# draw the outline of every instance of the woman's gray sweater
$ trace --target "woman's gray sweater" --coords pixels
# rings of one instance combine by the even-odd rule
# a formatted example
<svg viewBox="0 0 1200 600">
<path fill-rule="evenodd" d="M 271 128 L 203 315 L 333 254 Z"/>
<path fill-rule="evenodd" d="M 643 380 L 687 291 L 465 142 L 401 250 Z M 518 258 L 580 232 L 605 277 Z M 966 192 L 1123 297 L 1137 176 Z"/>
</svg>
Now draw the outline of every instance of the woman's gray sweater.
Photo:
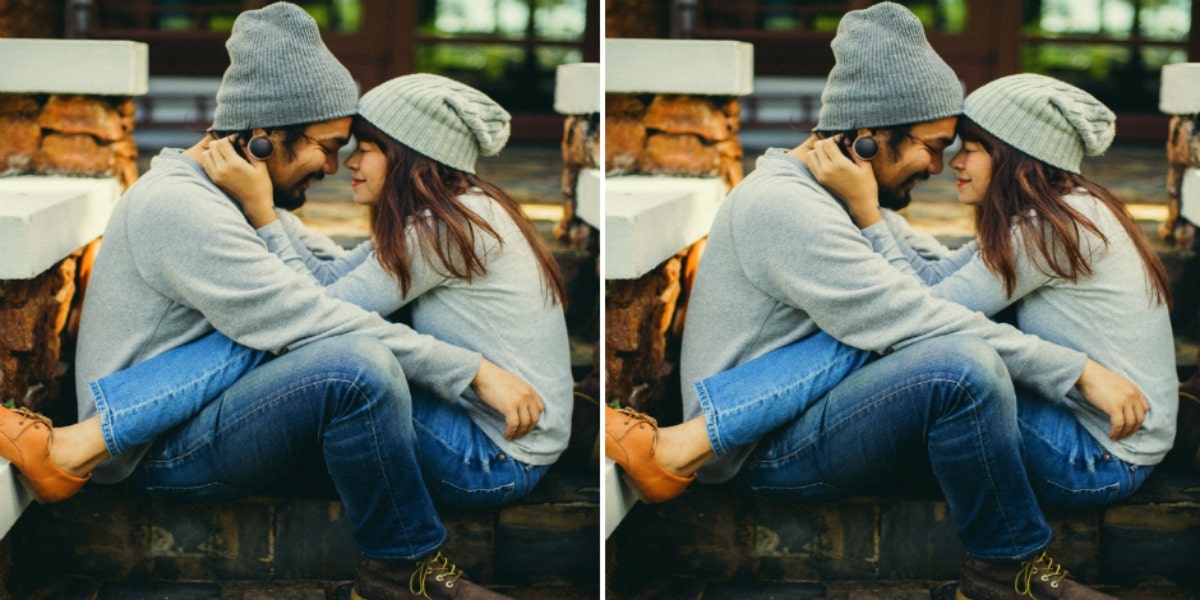
<svg viewBox="0 0 1200 600">
<path fill-rule="evenodd" d="M 552 464 L 568 444 L 573 403 L 573 380 L 570 368 L 569 345 L 563 307 L 550 299 L 535 255 L 515 222 L 492 198 L 477 190 L 459 197 L 459 202 L 484 219 L 500 235 L 500 241 L 478 228 L 474 231 L 476 252 L 484 258 L 488 272 L 469 281 L 448 277 L 430 264 L 425 255 L 436 258 L 431 250 L 421 248 L 414 233 L 409 235 L 409 263 L 412 280 L 407 295 L 401 295 L 398 281 L 383 269 L 369 240 L 348 253 L 333 249 L 319 237 L 306 231 L 296 216 L 278 209 L 279 220 L 257 231 L 271 249 L 299 272 L 310 273 L 328 289 L 328 294 L 385 316 L 412 302 L 413 328 L 440 340 L 477 351 L 492 362 L 530 382 L 542 399 L 546 409 L 533 431 L 517 440 L 504 439 L 505 421 L 499 413 L 487 406 L 468 388 L 454 401 L 465 409 L 479 428 L 503 451 L 523 462 L 536 465 Z M 326 256 L 312 251 L 321 248 Z"/>
<path fill-rule="evenodd" d="M 1053 275 L 1038 252 L 1029 253 L 1019 229 L 1014 231 L 1012 242 L 1017 281 L 1012 296 L 1006 293 L 1001 279 L 985 265 L 974 241 L 936 261 L 922 257 L 908 241 L 919 237 L 901 217 L 886 212 L 887 228 L 871 228 L 867 235 L 878 248 L 896 248 L 905 272 L 914 273 L 932 287 L 933 294 L 990 316 L 1016 302 L 1017 328 L 1065 347 L 1076 349 L 1137 385 L 1152 406 L 1140 430 L 1118 442 L 1109 439 L 1110 419 L 1071 388 L 1065 396 L 1040 396 L 1067 406 L 1087 431 L 1107 450 L 1120 459 L 1136 465 L 1154 465 L 1162 461 L 1174 442 L 1178 400 L 1173 337 L 1167 306 L 1154 298 L 1145 266 L 1130 237 L 1112 212 L 1093 196 L 1081 190 L 1062 199 L 1097 226 L 1107 241 L 1107 245 L 1095 234 L 1080 227 L 1081 248 L 1093 272 L 1073 282 Z"/>
</svg>

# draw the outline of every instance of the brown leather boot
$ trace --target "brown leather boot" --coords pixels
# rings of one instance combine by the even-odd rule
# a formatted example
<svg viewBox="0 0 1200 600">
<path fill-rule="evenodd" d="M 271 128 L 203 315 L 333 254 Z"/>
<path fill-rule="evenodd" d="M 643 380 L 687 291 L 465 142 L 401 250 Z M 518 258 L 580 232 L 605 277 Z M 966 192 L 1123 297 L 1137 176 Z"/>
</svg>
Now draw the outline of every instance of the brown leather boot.
<svg viewBox="0 0 1200 600">
<path fill-rule="evenodd" d="M 1022 562 L 986 562 L 968 558 L 962 566 L 960 583 L 955 600 L 1015 600 L 1020 598 L 1075 600 L 1117 600 L 1116 598 L 1088 587 L 1070 578 L 1068 572 L 1045 552 L 1036 558 Z"/>
<path fill-rule="evenodd" d="M 415 568 L 406 563 L 376 561 L 364 558 L 360 562 L 356 570 L 355 582 L 350 594 L 351 600 L 415 600 L 419 598 L 429 599 L 486 600 L 513 600 L 508 597 L 489 590 L 467 580 L 464 574 L 440 552 L 415 562 Z"/>
</svg>

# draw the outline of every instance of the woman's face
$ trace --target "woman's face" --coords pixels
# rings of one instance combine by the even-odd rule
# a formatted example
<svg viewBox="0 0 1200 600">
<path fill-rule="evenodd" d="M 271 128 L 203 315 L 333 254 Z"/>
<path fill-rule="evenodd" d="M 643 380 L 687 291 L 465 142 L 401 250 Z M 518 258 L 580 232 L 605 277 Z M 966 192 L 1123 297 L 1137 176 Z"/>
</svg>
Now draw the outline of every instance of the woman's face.
<svg viewBox="0 0 1200 600">
<path fill-rule="evenodd" d="M 345 161 L 344 165 L 350 173 L 353 192 L 353 198 L 356 203 L 370 205 L 378 201 L 382 194 L 384 187 L 388 169 L 387 160 L 382 150 L 374 142 L 364 141 L 358 141 L 354 150 Z"/>
<path fill-rule="evenodd" d="M 949 166 L 956 171 L 958 195 L 961 203 L 967 205 L 978 205 L 984 200 L 991 178 L 993 163 L 992 159 L 979 142 L 964 141 L 962 147 L 949 162 Z"/>
</svg>

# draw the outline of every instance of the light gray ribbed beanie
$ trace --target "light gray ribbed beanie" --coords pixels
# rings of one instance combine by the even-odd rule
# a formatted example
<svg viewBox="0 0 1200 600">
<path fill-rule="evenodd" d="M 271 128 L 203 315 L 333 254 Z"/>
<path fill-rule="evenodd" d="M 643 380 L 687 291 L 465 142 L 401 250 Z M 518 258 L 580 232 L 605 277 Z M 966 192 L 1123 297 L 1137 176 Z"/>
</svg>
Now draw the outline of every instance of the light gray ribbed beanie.
<svg viewBox="0 0 1200 600">
<path fill-rule="evenodd" d="M 1110 145 L 1115 134 L 1115 115 L 1104 104 L 1088 93 L 1074 86 L 1050 77 L 1034 74 L 1017 74 L 994 80 L 970 94 L 964 104 L 964 114 L 991 134 L 1026 154 L 1051 165 L 1073 173 L 1079 173 L 1083 155 L 1095 156 L 1103 153 Z"/>
<path fill-rule="evenodd" d="M 909 9 L 892 2 L 884 2 L 865 9 L 848 12 L 842 19 L 831 45 L 836 61 L 821 96 L 822 105 L 817 129 L 823 131 L 841 131 L 865 128 L 884 127 L 935 120 L 960 115 L 963 95 L 962 87 L 953 71 L 928 43 L 921 22 Z"/>
<path fill-rule="evenodd" d="M 300 7 L 286 2 L 278 2 L 261 9 L 244 12 L 237 17 L 226 45 L 231 62 L 223 77 L 217 96 L 217 104 L 212 128 L 221 132 L 304 124 L 351 116 L 356 112 L 357 87 L 348 70 L 336 59 L 323 42 L 316 21 Z"/>
<path fill-rule="evenodd" d="M 499 153 L 510 136 L 510 115 L 489 96 L 467 85 L 441 76 L 429 74 L 413 74 L 392 79 L 365 93 L 359 103 L 359 115 L 399 142 L 436 161 L 467 173 L 474 173 L 477 159 L 480 155 L 491 156 Z"/>
</svg>

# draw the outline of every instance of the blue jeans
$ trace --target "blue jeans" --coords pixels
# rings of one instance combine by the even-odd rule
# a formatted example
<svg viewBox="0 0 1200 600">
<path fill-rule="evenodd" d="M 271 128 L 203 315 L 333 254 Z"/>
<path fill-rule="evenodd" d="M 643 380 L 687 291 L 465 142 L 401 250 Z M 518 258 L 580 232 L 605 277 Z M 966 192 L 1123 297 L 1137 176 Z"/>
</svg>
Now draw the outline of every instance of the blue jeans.
<svg viewBox="0 0 1200 600">
<path fill-rule="evenodd" d="M 793 420 L 849 374 L 872 359 L 869 352 L 851 348 L 821 331 L 809 337 L 695 384 L 713 449 L 718 456 L 737 446 L 755 442 L 776 428 Z M 1122 500 L 1139 489 L 1154 467 L 1134 465 L 1112 455 L 1082 426 L 1067 407 L 1019 390 L 1017 402 L 1019 426 L 1024 447 L 1025 467 L 1041 505 L 1069 508 L 1100 507 Z"/>
<path fill-rule="evenodd" d="M 717 456 L 722 456 L 733 448 L 754 443 L 775 429 L 795 419 L 848 375 L 871 359 L 872 353 L 845 345 L 823 332 L 818 332 L 800 341 L 776 350 L 694 384 L 705 420 L 710 443 Z"/>
<path fill-rule="evenodd" d="M 757 492 L 807 500 L 826 500 L 877 489 L 882 484 L 902 481 L 919 466 L 929 465 L 945 496 L 965 551 L 978 559 L 996 561 L 1028 559 L 1049 545 L 1052 533 L 1037 502 L 1024 465 L 1022 441 L 1017 419 L 1017 397 L 1007 370 L 996 352 L 982 340 L 957 334 L 921 342 L 878 359 L 854 371 L 795 418 L 762 438 L 734 481 Z M 763 406 L 759 416 L 770 419 L 771 406 Z M 796 371 L 803 377 L 815 369 L 801 367 Z"/>
<path fill-rule="evenodd" d="M 1127 463 L 1112 455 L 1082 426 L 1067 407 L 1057 402 L 1051 402 L 1026 392 L 1018 393 L 1018 419 L 1025 450 L 1025 464 L 1039 501 L 1044 505 L 1072 508 L 1105 506 L 1126 498 L 1138 490 L 1155 467 Z"/>
<path fill-rule="evenodd" d="M 303 494 L 325 491 L 331 482 L 355 526 L 355 537 L 365 555 L 378 560 L 407 560 L 424 556 L 444 544 L 446 534 L 432 502 L 459 507 L 491 506 L 521 497 L 534 487 L 548 467 L 527 465 L 502 453 L 471 420 L 465 409 L 418 389 L 409 390 L 398 362 L 386 347 L 372 338 L 346 336 L 314 343 L 261 364 L 268 357 L 215 333 L 91 384 L 103 419 L 109 414 L 105 437 L 130 443 L 155 442 L 130 479 L 153 494 L 191 500 L 228 499 L 262 493 Z"/>
</svg>

